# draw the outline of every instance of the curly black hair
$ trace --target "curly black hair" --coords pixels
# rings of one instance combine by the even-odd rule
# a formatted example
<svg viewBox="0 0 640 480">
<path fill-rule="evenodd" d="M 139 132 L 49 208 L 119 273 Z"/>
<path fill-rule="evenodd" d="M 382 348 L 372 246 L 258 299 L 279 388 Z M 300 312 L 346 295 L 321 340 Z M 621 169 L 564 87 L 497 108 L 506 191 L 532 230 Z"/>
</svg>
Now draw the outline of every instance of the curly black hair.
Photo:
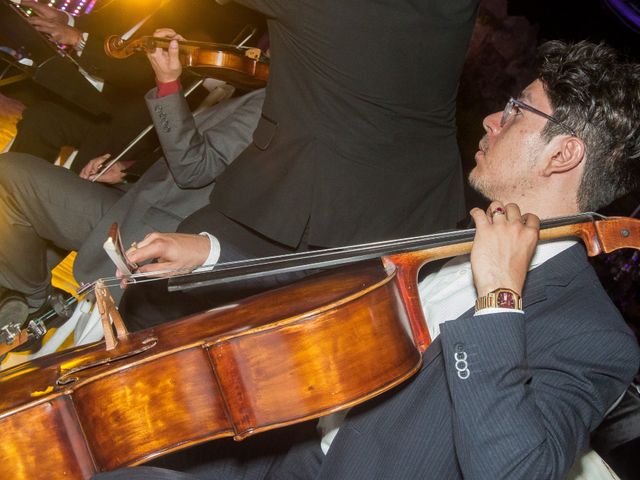
<svg viewBox="0 0 640 480">
<path fill-rule="evenodd" d="M 640 177 L 640 65 L 626 62 L 616 51 L 606 45 L 587 42 L 567 43 L 560 41 L 549 41 L 540 46 L 538 57 L 538 77 L 542 82 L 549 98 L 556 118 L 573 128 L 586 145 L 586 161 L 578 195 L 578 206 L 581 211 L 594 211 L 609 204 L 618 198 L 638 188 Z M 567 132 L 562 127 L 548 122 L 543 131 L 543 136 L 548 140 L 555 136 Z"/>
</svg>

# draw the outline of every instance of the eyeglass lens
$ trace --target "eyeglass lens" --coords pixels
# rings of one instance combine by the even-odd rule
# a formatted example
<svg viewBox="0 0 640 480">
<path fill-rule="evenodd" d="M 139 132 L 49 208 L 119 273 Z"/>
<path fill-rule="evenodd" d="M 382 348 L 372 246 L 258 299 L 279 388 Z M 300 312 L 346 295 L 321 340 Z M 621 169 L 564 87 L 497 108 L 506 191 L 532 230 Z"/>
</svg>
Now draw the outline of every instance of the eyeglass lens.
<svg viewBox="0 0 640 480">
<path fill-rule="evenodd" d="M 512 112 L 514 104 L 512 100 L 509 100 L 505 106 L 501 120 L 500 125 L 502 128 L 506 124 Z"/>
</svg>

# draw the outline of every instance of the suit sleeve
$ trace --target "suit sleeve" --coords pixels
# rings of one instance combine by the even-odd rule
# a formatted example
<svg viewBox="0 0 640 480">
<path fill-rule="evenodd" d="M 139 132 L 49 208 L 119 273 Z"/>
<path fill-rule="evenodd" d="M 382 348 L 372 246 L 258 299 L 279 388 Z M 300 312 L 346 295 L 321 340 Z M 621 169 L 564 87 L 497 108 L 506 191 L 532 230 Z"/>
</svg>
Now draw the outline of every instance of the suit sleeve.
<svg viewBox="0 0 640 480">
<path fill-rule="evenodd" d="M 501 313 L 446 322 L 441 331 L 447 379 L 454 408 L 453 426 L 457 456 L 465 478 L 509 479 L 562 478 L 572 465 L 579 452 L 587 446 L 590 431 L 598 425 L 606 411 L 627 387 L 638 367 L 638 348 L 634 337 L 625 329 L 581 328 L 547 340 L 542 346 L 532 339 L 526 339 L 525 314 Z M 545 322 L 558 321 L 553 315 L 570 315 L 567 311 L 556 309 L 544 317 Z M 611 307 L 608 313 L 619 316 Z M 591 314 L 598 315 L 604 312 L 596 310 Z"/>
<path fill-rule="evenodd" d="M 243 151 L 250 142 L 259 118 L 264 97 L 264 90 L 253 92 L 239 98 L 223 102 L 214 106 L 217 114 L 211 116 L 206 128 L 199 129 L 184 97 L 181 92 L 158 98 L 153 88 L 145 97 L 169 168 L 177 185 L 182 189 L 200 188 L 209 184 Z"/>
</svg>

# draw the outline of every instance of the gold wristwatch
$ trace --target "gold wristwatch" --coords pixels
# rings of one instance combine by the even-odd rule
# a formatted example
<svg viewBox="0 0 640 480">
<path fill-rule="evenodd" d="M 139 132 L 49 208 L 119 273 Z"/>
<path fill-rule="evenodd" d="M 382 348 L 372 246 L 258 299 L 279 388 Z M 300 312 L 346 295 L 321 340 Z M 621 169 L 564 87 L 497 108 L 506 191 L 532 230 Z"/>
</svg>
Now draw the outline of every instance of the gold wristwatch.
<svg viewBox="0 0 640 480">
<path fill-rule="evenodd" d="M 520 294 L 519 294 L 513 290 L 506 288 L 497 288 L 484 296 L 477 298 L 475 305 L 475 310 L 476 312 L 482 309 L 489 308 L 504 308 L 522 310 L 522 300 Z"/>
</svg>

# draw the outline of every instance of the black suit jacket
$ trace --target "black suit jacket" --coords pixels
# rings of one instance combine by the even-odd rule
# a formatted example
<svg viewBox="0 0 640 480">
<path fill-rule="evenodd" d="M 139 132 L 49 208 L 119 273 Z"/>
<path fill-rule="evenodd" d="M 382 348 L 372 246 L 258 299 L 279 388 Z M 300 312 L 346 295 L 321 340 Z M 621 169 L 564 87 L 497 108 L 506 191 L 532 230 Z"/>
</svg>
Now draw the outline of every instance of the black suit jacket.
<svg viewBox="0 0 640 480">
<path fill-rule="evenodd" d="M 475 18 L 478 0 L 432 0 L 419 2 L 400 0 L 331 2 L 326 0 L 237 0 L 264 13 L 268 19 L 272 56 L 269 82 L 262 118 L 255 133 L 253 143 L 220 178 L 212 196 L 212 204 L 227 216 L 287 245 L 296 246 L 309 222 L 311 245 L 331 246 L 419 234 L 454 227 L 464 211 L 461 170 L 454 119 L 458 78 Z"/>
</svg>

